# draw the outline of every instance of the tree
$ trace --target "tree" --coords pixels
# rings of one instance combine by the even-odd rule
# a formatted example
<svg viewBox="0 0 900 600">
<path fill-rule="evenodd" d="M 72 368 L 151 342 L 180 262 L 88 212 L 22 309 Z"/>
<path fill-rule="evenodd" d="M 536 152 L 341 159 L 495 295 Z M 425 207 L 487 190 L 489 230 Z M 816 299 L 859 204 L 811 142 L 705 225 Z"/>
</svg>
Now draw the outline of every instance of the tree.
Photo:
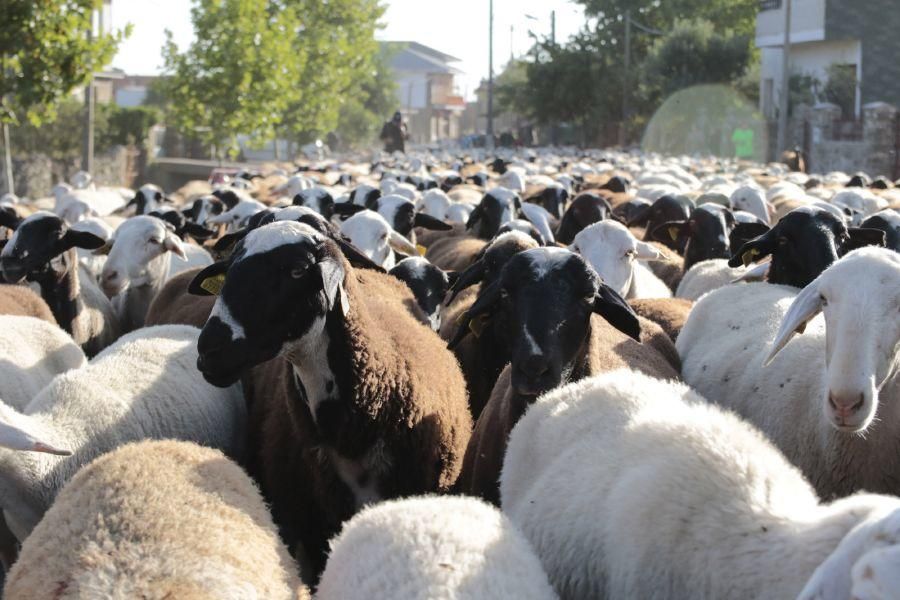
<svg viewBox="0 0 900 600">
<path fill-rule="evenodd" d="M 341 106 L 336 133 L 343 147 L 356 147 L 373 143 L 376 139 L 382 125 L 384 116 L 395 110 L 398 104 L 397 91 L 389 64 L 391 50 L 386 46 L 375 56 L 373 68 L 356 81 L 356 89 L 345 95 L 343 104 Z"/>
<path fill-rule="evenodd" d="M 76 88 L 85 84 L 93 72 L 105 66 L 113 57 L 119 41 L 130 33 L 130 28 L 118 33 L 92 37 L 93 10 L 101 6 L 101 0 L 3 0 L 3 17 L 0 21 L 0 116 L 5 138 L 8 184 L 11 177 L 11 153 L 8 130 L 9 125 L 29 122 L 35 126 L 55 118 L 58 105 Z"/>
<path fill-rule="evenodd" d="M 645 78 L 651 89 L 665 98 L 679 90 L 699 84 L 730 83 L 737 80 L 746 70 L 750 57 L 749 39 L 745 36 L 737 35 L 730 29 L 717 30 L 711 22 L 703 20 L 687 21 L 676 21 L 671 32 L 656 41 L 648 55 L 643 69 Z"/>
<path fill-rule="evenodd" d="M 825 100 L 841 107 L 843 118 L 852 118 L 855 114 L 857 82 L 856 65 L 834 63 L 826 69 L 827 80 L 824 86 L 823 93 Z"/>
<path fill-rule="evenodd" d="M 271 139 L 298 85 L 300 69 L 299 58 L 293 54 L 292 40 L 301 28 L 293 13 L 282 9 L 273 2 L 261 2 L 257 0 L 198 0 L 191 12 L 196 38 L 184 53 L 180 53 L 168 30 L 163 55 L 167 74 L 163 88 L 169 103 L 168 121 L 186 134 L 199 137 L 206 145 L 216 145 L 220 158 L 224 148 L 231 157 L 238 153 L 237 134 L 248 134 L 255 143 Z"/>
<path fill-rule="evenodd" d="M 366 95 L 365 86 L 374 84 L 372 74 L 386 67 L 379 62 L 379 46 L 373 35 L 385 10 L 378 0 L 331 0 L 327 3 L 320 0 L 282 0 L 278 3 L 298 22 L 297 35 L 293 36 L 291 52 L 300 62 L 298 77 L 281 129 L 298 143 L 305 143 L 337 128 L 343 105 L 348 102 L 354 105 L 345 109 L 345 113 L 361 115 L 359 94 Z"/>
</svg>

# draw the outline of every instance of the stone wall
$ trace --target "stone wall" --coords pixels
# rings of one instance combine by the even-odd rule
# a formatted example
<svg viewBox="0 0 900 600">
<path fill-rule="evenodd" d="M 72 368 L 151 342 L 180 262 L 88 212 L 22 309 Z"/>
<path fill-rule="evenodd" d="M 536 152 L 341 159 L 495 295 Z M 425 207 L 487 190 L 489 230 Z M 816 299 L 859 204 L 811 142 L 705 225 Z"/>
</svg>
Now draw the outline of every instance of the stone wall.
<svg viewBox="0 0 900 600">
<path fill-rule="evenodd" d="M 834 123 L 841 116 L 841 109 L 833 104 L 821 103 L 804 111 L 801 118 L 792 128 L 795 133 L 808 127 L 810 134 L 809 144 L 806 148 L 809 172 L 824 173 L 837 170 L 847 172 L 864 171 L 872 176 L 884 175 L 893 179 L 900 177 L 897 172 L 898 118 L 898 109 L 881 101 L 865 105 L 863 109 L 863 139 L 856 141 L 835 140 Z"/>
<path fill-rule="evenodd" d="M 75 173 L 80 170 L 80 161 L 74 160 L 68 161 L 54 160 L 44 155 L 34 155 L 23 158 L 13 158 L 13 174 L 16 194 L 21 197 L 36 198 L 49 196 L 54 185 L 61 181 L 67 181 Z M 99 185 L 132 187 L 138 171 L 136 167 L 137 153 L 136 149 L 119 146 L 107 152 L 96 155 L 94 161 L 94 181 Z M 4 191 L 8 189 L 5 168 L 0 168 L 0 190 Z"/>
</svg>

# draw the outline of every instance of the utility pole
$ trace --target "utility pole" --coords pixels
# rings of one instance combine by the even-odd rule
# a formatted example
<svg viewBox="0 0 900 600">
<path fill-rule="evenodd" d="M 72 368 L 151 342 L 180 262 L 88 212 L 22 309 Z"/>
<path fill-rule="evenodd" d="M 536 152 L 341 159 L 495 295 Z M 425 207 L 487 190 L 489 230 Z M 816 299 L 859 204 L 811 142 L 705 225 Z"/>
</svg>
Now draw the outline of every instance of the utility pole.
<svg viewBox="0 0 900 600">
<path fill-rule="evenodd" d="M 510 64 L 514 59 L 514 25 L 510 25 Z"/>
<path fill-rule="evenodd" d="M 2 131 L 5 156 L 5 166 L 7 187 L 7 191 L 12 194 L 15 194 L 13 169 L 12 160 L 12 154 L 10 142 L 9 125 L 5 120 L 2 125 Z M 0 63 L 2 70 L 0 74 L 4 79 L 7 75 L 6 70 L 7 57 L 4 54 Z"/>
<path fill-rule="evenodd" d="M 493 25 L 494 19 L 493 0 L 490 0 L 489 5 L 489 67 L 488 90 L 487 125 L 486 138 L 486 149 L 493 150 L 494 146 L 493 133 L 494 135 L 493 122 Z"/>
<path fill-rule="evenodd" d="M 625 48 L 622 99 L 622 122 L 620 128 L 620 145 L 624 147 L 626 144 L 626 131 L 629 108 L 629 87 L 630 73 L 631 51 L 631 9 L 625 11 L 625 15 L 624 19 L 625 25 Z"/>
<path fill-rule="evenodd" d="M 556 42 L 556 12 L 554 9 L 551 13 L 551 44 L 555 46 Z"/>
<path fill-rule="evenodd" d="M 791 0 L 784 0 L 785 6 L 784 38 L 782 56 L 782 80 L 777 139 L 776 156 L 786 149 L 786 138 L 788 118 L 789 102 L 789 66 L 790 44 L 791 12 Z"/>
<path fill-rule="evenodd" d="M 93 175 L 94 141 L 94 104 L 93 81 L 93 74 L 91 73 L 85 85 L 84 95 L 85 105 L 85 117 L 83 147 L 82 170 Z M 91 22 L 87 34 L 89 44 L 93 38 L 93 21 L 96 11 L 92 11 Z"/>
</svg>

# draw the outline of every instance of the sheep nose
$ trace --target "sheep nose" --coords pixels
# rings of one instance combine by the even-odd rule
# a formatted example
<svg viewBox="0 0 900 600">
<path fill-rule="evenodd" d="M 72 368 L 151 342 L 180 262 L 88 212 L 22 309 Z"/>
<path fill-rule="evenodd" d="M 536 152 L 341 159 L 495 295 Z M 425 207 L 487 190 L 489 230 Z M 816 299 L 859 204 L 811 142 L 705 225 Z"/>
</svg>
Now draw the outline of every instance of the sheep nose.
<svg viewBox="0 0 900 600">
<path fill-rule="evenodd" d="M 103 274 L 103 278 L 108 281 L 113 281 L 117 279 L 118 279 L 118 272 L 114 270 L 110 271 L 105 271 Z"/>
<path fill-rule="evenodd" d="M 830 406 L 837 416 L 843 419 L 847 419 L 860 410 L 863 406 L 865 398 L 864 393 L 860 392 L 858 394 L 852 393 L 836 393 L 829 390 L 828 401 Z"/>
<path fill-rule="evenodd" d="M 536 354 L 526 357 L 522 362 L 520 368 L 524 374 L 533 380 L 535 380 L 546 374 L 549 369 L 549 362 L 543 354 Z"/>
</svg>

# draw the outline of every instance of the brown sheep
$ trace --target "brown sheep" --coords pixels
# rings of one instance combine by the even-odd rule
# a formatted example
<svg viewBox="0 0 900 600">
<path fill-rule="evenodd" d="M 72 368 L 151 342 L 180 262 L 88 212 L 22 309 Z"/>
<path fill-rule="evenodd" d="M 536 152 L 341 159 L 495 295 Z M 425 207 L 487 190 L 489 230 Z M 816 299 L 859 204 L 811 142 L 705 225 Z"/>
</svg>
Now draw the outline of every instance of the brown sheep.
<svg viewBox="0 0 900 600">
<path fill-rule="evenodd" d="M 39 295 L 26 286 L 0 284 L 0 314 L 20 316 L 31 316 L 48 322 L 57 326 L 57 322 L 45 300 Z"/>
<path fill-rule="evenodd" d="M 327 541 L 361 506 L 387 498 L 449 490 L 458 476 L 472 426 L 463 376 L 456 361 L 437 335 L 413 316 L 409 307 L 418 307 L 408 287 L 391 276 L 371 270 L 353 269 L 333 241 L 303 224 L 287 221 L 266 225 L 247 234 L 228 263 L 216 263 L 197 274 L 190 292 L 219 291 L 218 299 L 200 337 L 198 366 L 208 381 L 216 385 L 229 386 L 252 366 L 242 383 L 250 412 L 251 471 L 260 481 L 284 537 L 314 574 L 323 568 Z"/>
<path fill-rule="evenodd" d="M 424 256 L 430 262 L 445 271 L 463 271 L 473 263 L 478 255 L 489 242 L 465 235 L 464 237 L 447 237 L 434 241 L 428 248 Z"/>
<path fill-rule="evenodd" d="M 693 301 L 682 298 L 653 298 L 649 299 L 633 299 L 628 301 L 637 314 L 658 324 L 672 341 L 676 341 L 678 336 L 686 321 L 693 306 Z"/>
<path fill-rule="evenodd" d="M 188 293 L 188 286 L 202 268 L 198 267 L 181 272 L 167 281 L 150 304 L 145 321 L 145 326 L 172 324 L 185 324 L 201 328 L 206 322 L 214 304 L 214 297 L 192 295 Z"/>
</svg>

